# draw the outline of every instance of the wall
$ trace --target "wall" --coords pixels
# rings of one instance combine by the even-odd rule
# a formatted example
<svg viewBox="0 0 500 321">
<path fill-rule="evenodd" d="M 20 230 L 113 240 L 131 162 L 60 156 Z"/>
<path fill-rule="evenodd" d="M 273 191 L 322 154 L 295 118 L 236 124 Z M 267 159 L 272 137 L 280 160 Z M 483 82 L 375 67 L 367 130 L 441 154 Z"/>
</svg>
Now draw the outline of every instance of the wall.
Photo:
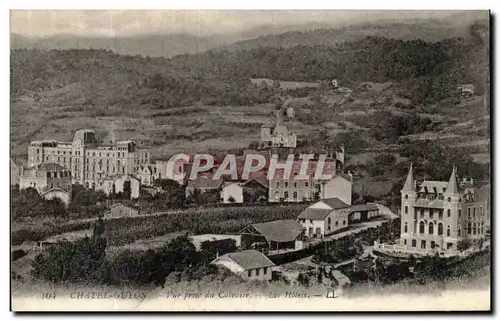
<svg viewBox="0 0 500 321">
<path fill-rule="evenodd" d="M 239 185 L 235 183 L 236 184 L 231 184 L 227 185 L 222 189 L 221 194 L 224 203 L 228 204 L 233 203 L 243 203 L 243 188 Z M 231 196 L 234 200 L 234 202 L 230 202 L 229 199 Z"/>
<path fill-rule="evenodd" d="M 323 192 L 322 197 L 323 199 L 332 198 L 337 198 L 341 200 L 348 205 L 352 205 L 352 182 L 349 181 L 339 176 L 336 176 L 331 180 L 326 183 L 323 188 Z"/>
</svg>

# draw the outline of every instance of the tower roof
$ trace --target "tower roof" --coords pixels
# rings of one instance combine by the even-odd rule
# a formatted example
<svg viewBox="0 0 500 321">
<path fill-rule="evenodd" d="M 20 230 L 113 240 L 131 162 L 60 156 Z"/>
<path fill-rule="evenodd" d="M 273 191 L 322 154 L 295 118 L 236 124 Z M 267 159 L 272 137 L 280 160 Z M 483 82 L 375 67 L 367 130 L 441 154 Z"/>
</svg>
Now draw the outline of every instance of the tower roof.
<svg viewBox="0 0 500 321">
<path fill-rule="evenodd" d="M 459 193 L 459 185 L 457 180 L 456 171 L 456 166 L 453 166 L 453 169 L 447 186 L 445 194 L 455 194 Z"/>
<path fill-rule="evenodd" d="M 405 182 L 402 190 L 405 191 L 413 191 L 414 187 L 414 181 L 413 174 L 412 163 L 410 163 L 410 167 L 409 170 L 408 175 Z"/>
</svg>

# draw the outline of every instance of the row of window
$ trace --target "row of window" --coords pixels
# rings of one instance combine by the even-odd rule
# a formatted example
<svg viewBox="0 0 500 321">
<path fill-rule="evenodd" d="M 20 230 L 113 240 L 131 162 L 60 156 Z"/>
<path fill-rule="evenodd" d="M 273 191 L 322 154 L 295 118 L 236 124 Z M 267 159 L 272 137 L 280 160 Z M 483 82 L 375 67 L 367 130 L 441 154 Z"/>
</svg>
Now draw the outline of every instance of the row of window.
<svg viewBox="0 0 500 321">
<path fill-rule="evenodd" d="M 288 188 L 289 186 L 289 182 L 284 182 L 283 184 L 284 188 Z M 298 182 L 293 182 L 293 186 L 294 188 L 298 188 Z M 275 185 L 277 187 L 275 188 L 280 188 L 280 183 L 278 180 Z M 309 187 L 309 182 L 305 181 L 304 184 L 305 187 Z"/>
<path fill-rule="evenodd" d="M 442 219 L 443 215 L 443 210 L 437 209 L 438 210 L 429 209 L 429 218 L 433 220 L 435 211 L 439 212 L 438 213 L 439 219 Z M 468 207 L 468 217 L 470 220 L 471 216 L 471 209 L 472 211 L 472 216 L 476 218 L 476 207 Z M 418 212 L 420 213 L 420 218 L 424 218 L 424 209 L 415 209 L 414 217 L 416 221 Z M 484 215 L 483 207 L 479 205 L 478 212 L 480 216 Z M 409 210 L 408 206 L 404 206 L 404 214 L 408 214 Z M 451 209 L 447 209 L 447 217 L 451 217 Z M 458 210 L 458 215 L 459 219 L 461 216 L 462 210 L 460 207 Z"/>
<path fill-rule="evenodd" d="M 421 240 L 420 244 L 420 248 L 422 249 L 426 249 L 427 245 L 427 241 L 425 240 Z M 412 241 L 411 239 L 411 246 L 413 247 L 417 247 L 417 240 L 413 239 Z M 430 248 L 433 249 L 437 246 L 436 245 L 435 241 L 431 241 L 430 244 Z M 446 249 L 450 249 L 453 247 L 453 243 L 447 243 Z M 404 245 L 407 245 L 407 241 L 405 238 L 404 243 Z"/>
<path fill-rule="evenodd" d="M 484 223 L 473 223 L 469 222 L 467 225 L 466 233 L 469 235 L 483 234 L 484 230 Z M 418 230 L 420 234 L 425 234 L 425 223 L 420 221 Z M 427 229 L 429 235 L 434 235 L 434 223 L 430 222 Z M 438 222 L 437 232 L 439 236 L 443 235 L 443 224 Z M 448 224 L 446 231 L 446 236 L 451 237 L 451 228 Z M 457 236 L 460 237 L 461 235 L 461 225 L 458 225 L 457 232 Z M 406 233 L 408 233 L 408 223 L 405 222 L 404 231 Z M 415 224 L 414 230 L 415 235 L 417 227 Z"/>
</svg>

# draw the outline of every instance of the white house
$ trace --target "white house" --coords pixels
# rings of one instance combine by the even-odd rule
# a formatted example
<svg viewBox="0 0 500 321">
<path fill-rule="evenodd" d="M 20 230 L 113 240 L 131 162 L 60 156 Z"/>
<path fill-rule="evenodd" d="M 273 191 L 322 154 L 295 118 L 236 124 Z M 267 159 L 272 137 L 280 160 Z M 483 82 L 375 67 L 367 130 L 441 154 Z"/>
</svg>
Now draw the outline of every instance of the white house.
<svg viewBox="0 0 500 321">
<path fill-rule="evenodd" d="M 41 193 L 40 196 L 45 199 L 50 200 L 55 198 L 59 198 L 66 206 L 68 206 L 71 200 L 71 193 L 60 188 L 52 188 Z"/>
<path fill-rule="evenodd" d="M 140 194 L 140 184 L 141 184 L 140 180 L 130 175 L 120 175 L 122 176 L 117 176 L 106 178 L 101 180 L 96 187 L 96 190 L 101 190 L 105 192 L 108 196 L 112 194 L 114 189 L 115 194 L 122 193 L 124 192 L 124 187 L 126 182 L 130 182 L 130 193 L 131 191 L 130 199 L 138 198 Z"/>
<path fill-rule="evenodd" d="M 228 269 L 235 274 L 240 275 L 243 279 L 266 280 L 272 280 L 272 271 L 276 266 L 272 261 L 259 251 L 253 250 L 247 250 L 239 252 L 228 253 L 216 258 L 210 263 L 218 266 L 222 266 Z"/>
<path fill-rule="evenodd" d="M 309 237 L 321 237 L 332 233 L 340 229 L 348 226 L 349 205 L 337 198 L 331 198 L 327 199 L 323 199 L 311 205 L 298 216 L 297 221 L 302 225 L 305 235 Z"/>
<path fill-rule="evenodd" d="M 139 179 L 142 186 L 152 186 L 154 182 L 156 175 L 156 166 L 152 165 L 148 165 L 150 166 L 141 166 L 138 170 L 136 174 L 138 179 Z"/>
<path fill-rule="evenodd" d="M 323 185 L 321 198 L 324 199 L 338 198 L 343 202 L 349 205 L 353 204 L 352 203 L 352 175 L 338 174 L 328 181 Z"/>
<path fill-rule="evenodd" d="M 243 203 L 243 188 L 241 184 L 237 182 L 227 182 L 223 187 L 221 193 L 221 198 L 222 202 L 226 204 L 235 203 Z"/>
</svg>

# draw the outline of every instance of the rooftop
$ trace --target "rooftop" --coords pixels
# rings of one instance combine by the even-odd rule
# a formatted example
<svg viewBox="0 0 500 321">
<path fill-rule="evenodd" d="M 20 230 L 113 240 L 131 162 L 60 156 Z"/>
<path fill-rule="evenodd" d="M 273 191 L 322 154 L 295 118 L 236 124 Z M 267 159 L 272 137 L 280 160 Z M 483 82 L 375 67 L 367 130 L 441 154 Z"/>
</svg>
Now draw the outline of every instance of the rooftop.
<svg viewBox="0 0 500 321">
<path fill-rule="evenodd" d="M 333 211 L 330 209 L 319 209 L 307 208 L 297 217 L 300 219 L 320 220 L 324 220 L 327 215 Z"/>
<path fill-rule="evenodd" d="M 222 258 L 228 258 L 230 259 L 239 265 L 245 270 L 276 266 L 272 261 L 259 251 L 253 250 L 247 250 L 245 251 L 229 253 L 223 255 L 211 262 L 213 263 Z"/>
<path fill-rule="evenodd" d="M 373 203 L 368 203 L 366 204 L 362 204 L 351 206 L 350 211 L 351 212 L 365 211 L 369 211 L 378 210 L 379 209 L 377 205 Z"/>
<path fill-rule="evenodd" d="M 325 199 L 319 200 L 322 202 L 326 204 L 331 208 L 334 209 L 349 208 L 350 206 L 339 199 L 337 198 L 327 198 L 329 199 Z"/>
<path fill-rule="evenodd" d="M 299 223 L 294 220 L 276 220 L 278 221 L 273 221 L 262 223 L 253 224 L 252 226 L 269 241 L 280 242 L 291 242 L 295 240 L 302 232 L 303 228 Z"/>
</svg>

